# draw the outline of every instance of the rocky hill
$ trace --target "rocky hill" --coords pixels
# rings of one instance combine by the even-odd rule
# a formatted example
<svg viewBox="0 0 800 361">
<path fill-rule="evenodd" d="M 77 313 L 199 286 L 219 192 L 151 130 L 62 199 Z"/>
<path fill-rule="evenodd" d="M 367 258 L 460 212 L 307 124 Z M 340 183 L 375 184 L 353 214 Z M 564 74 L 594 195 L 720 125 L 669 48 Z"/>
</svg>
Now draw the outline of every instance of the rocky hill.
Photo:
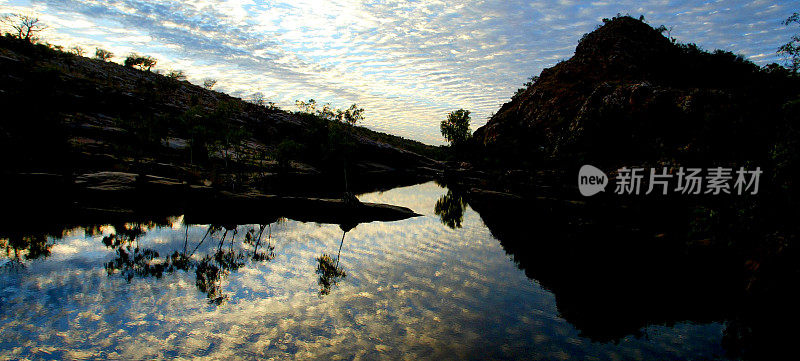
<svg viewBox="0 0 800 361">
<path fill-rule="evenodd" d="M 676 42 L 642 21 L 628 16 L 620 16 L 609 20 L 580 40 L 573 57 L 541 72 L 534 82 L 503 105 L 487 124 L 474 132 L 474 140 L 480 154 L 499 160 L 508 168 L 539 164 L 591 162 L 602 165 L 661 164 L 665 165 L 686 164 L 701 166 L 709 162 L 743 161 L 763 161 L 793 145 L 796 132 L 791 118 L 796 118 L 796 106 L 784 106 L 800 94 L 800 82 L 786 70 L 776 65 L 760 68 L 742 57 L 726 51 L 707 52 L 692 44 L 685 45 Z"/>
<path fill-rule="evenodd" d="M 351 190 L 378 187 L 385 183 L 412 182 L 427 178 L 440 163 L 430 158 L 435 155 L 435 147 L 309 114 L 292 112 L 249 102 L 172 77 L 73 54 L 9 37 L 0 37 L 0 108 L 3 112 L 0 124 L 0 152 L 5 182 L 17 180 L 18 185 L 30 184 L 31 174 L 50 174 L 39 179 L 59 178 L 68 183 L 104 172 L 162 177 L 171 181 L 237 191 L 244 188 L 265 188 L 271 192 L 344 191 L 346 180 Z"/>
<path fill-rule="evenodd" d="M 639 19 L 623 16 L 610 19 L 580 40 L 573 57 L 544 71 L 473 134 L 472 166 L 498 182 L 453 180 L 452 190 L 461 188 L 465 199 L 527 274 L 555 293 L 561 314 L 589 337 L 599 329 L 604 337 L 618 337 L 646 325 L 709 316 L 727 320 L 722 343 L 732 358 L 759 359 L 776 352 L 786 336 L 776 331 L 794 311 L 795 296 L 787 295 L 798 280 L 798 208 L 800 173 L 800 76 L 776 65 L 761 67 L 727 51 L 707 52 L 692 44 L 679 44 Z M 740 166 L 764 170 L 759 194 L 751 196 L 653 196 L 627 197 L 605 193 L 589 197 L 580 196 L 575 180 L 579 166 L 589 163 L 612 173 L 621 166 L 668 167 L 673 175 L 677 167 Z M 607 295 L 608 304 L 581 302 L 600 292 Z M 633 281 L 615 290 L 608 282 Z M 629 273 L 647 269 L 642 280 Z M 478 189 L 483 187 L 512 192 L 516 195 Z M 685 299 L 712 301 L 680 304 Z M 574 269 L 587 269 L 588 273 L 577 274 Z M 603 290 L 591 289 L 601 283 Z"/>
</svg>

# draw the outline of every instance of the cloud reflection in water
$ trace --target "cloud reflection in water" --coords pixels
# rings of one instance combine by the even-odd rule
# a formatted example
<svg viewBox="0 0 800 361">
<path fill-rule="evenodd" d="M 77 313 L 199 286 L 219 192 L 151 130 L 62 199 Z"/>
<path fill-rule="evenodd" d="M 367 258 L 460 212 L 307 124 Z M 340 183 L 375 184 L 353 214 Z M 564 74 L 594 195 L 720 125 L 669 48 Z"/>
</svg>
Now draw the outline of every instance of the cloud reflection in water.
<svg viewBox="0 0 800 361">
<path fill-rule="evenodd" d="M 269 225 L 269 242 L 260 245 L 264 258 L 254 261 L 254 235 L 262 231 L 258 225 L 240 226 L 232 243 L 230 230 L 221 244 L 222 228 L 198 247 L 191 260 L 199 264 L 207 257 L 222 257 L 213 263 L 235 262 L 220 279 L 215 297 L 225 296 L 224 302 L 208 302 L 210 295 L 197 288 L 197 268 L 178 268 L 159 277 L 127 277 L 116 271 L 109 275 L 106 265 L 120 255 L 102 243 L 121 230 L 107 227 L 90 232 L 73 231 L 63 238 L 47 238 L 53 245 L 47 258 L 21 261 L 26 268 L 0 274 L 0 358 L 106 358 L 145 359 L 203 355 L 212 359 L 243 358 L 464 358 L 539 356 L 550 358 L 597 356 L 601 358 L 699 354 L 718 351 L 722 325 L 715 323 L 705 325 L 679 324 L 674 327 L 648 326 L 649 339 L 625 338 L 618 343 L 595 343 L 580 337 L 571 325 L 558 316 L 554 297 L 519 270 L 472 209 L 466 208 L 460 230 L 444 226 L 433 212 L 437 200 L 448 191 L 432 183 L 361 196 L 361 200 L 406 206 L 426 216 L 396 222 L 360 224 L 344 234 L 339 226 L 287 221 Z M 161 259 L 193 248 L 210 230 L 209 226 L 174 227 L 174 225 L 150 226 L 138 240 L 138 248 L 156 251 Z M 329 293 L 320 298 L 319 258 L 325 255 L 347 275 L 330 284 Z M 179 263 L 173 258 L 166 267 Z"/>
</svg>

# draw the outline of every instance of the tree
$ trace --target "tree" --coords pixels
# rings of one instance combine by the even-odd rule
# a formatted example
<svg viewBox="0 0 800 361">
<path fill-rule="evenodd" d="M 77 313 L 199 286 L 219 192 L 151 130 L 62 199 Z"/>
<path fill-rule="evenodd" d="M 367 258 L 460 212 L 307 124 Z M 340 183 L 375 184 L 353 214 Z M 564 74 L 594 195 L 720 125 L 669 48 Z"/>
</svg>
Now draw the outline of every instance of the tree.
<svg viewBox="0 0 800 361">
<path fill-rule="evenodd" d="M 237 102 L 231 101 L 221 101 L 210 112 L 202 106 L 195 106 L 186 111 L 180 118 L 183 127 L 187 130 L 190 149 L 190 163 L 194 164 L 196 160 L 203 163 L 208 160 L 210 155 L 222 153 L 226 170 L 231 156 L 230 149 L 234 148 L 238 158 L 246 145 L 246 140 L 251 136 L 244 126 L 233 119 L 234 114 L 242 111 Z"/>
<path fill-rule="evenodd" d="M 210 90 L 216 85 L 217 81 L 217 80 L 209 78 L 205 78 L 203 82 L 203 87 L 208 90 Z"/>
<path fill-rule="evenodd" d="M 180 81 L 186 80 L 186 76 L 184 72 L 181 70 L 171 70 L 166 76 L 171 79 L 175 80 Z"/>
<path fill-rule="evenodd" d="M 316 102 L 314 99 L 310 99 L 306 102 L 300 100 L 296 100 L 296 106 L 300 109 L 299 111 L 303 113 L 314 114 L 316 113 Z"/>
<path fill-rule="evenodd" d="M 296 100 L 296 105 L 300 110 L 301 113 L 314 114 L 323 119 L 331 121 L 345 122 L 346 124 L 355 125 L 358 121 L 363 121 L 364 117 L 363 115 L 364 109 L 359 107 L 354 102 L 348 109 L 343 110 L 332 107 L 329 103 L 323 105 L 322 109 L 317 109 L 317 102 L 313 99 L 309 99 L 307 102 Z"/>
<path fill-rule="evenodd" d="M 48 28 L 46 25 L 42 24 L 38 18 L 29 15 L 15 14 L 11 14 L 3 17 L 2 22 L 8 25 L 16 33 L 15 36 L 20 39 L 32 43 L 36 42 L 38 38 L 37 34 Z"/>
<path fill-rule="evenodd" d="M 346 277 L 346 273 L 342 267 L 338 266 L 338 259 L 334 262 L 333 258 L 329 255 L 323 253 L 323 255 L 317 258 L 318 264 L 316 272 L 319 275 L 318 280 L 318 285 L 320 286 L 319 295 L 321 297 L 329 294 L 333 285 L 338 284 L 339 280 Z"/>
<path fill-rule="evenodd" d="M 127 67 L 136 67 L 144 71 L 149 71 L 156 65 L 157 61 L 155 58 L 148 56 L 143 56 L 133 53 L 125 59 L 124 64 Z"/>
<path fill-rule="evenodd" d="M 460 145 L 466 142 L 471 136 L 471 131 L 469 127 L 470 115 L 470 111 L 468 110 L 460 109 L 449 113 L 447 119 L 441 122 L 440 127 L 441 132 L 445 139 L 454 146 Z"/>
<path fill-rule="evenodd" d="M 786 55 L 788 68 L 795 72 L 800 71 L 800 33 L 799 33 L 792 36 L 790 41 L 779 48 L 778 52 Z M 800 25 L 800 13 L 796 12 L 781 23 L 787 27 L 793 23 Z"/>
<path fill-rule="evenodd" d="M 104 49 L 98 48 L 96 48 L 95 57 L 96 59 L 104 61 L 107 61 L 113 57 L 113 53 Z"/>
<path fill-rule="evenodd" d="M 436 202 L 434 210 L 435 214 L 439 216 L 442 223 L 452 229 L 462 228 L 463 217 L 467 204 L 466 200 L 458 193 L 454 193 L 452 190 L 448 190 L 447 194 L 443 195 Z"/>
<path fill-rule="evenodd" d="M 348 124 L 353 125 L 360 121 L 363 121 L 364 117 L 363 116 L 364 109 L 359 107 L 354 102 L 347 110 L 343 111 L 338 111 L 338 115 L 340 122 L 342 120 Z"/>
<path fill-rule="evenodd" d="M 257 92 L 252 94 L 250 101 L 253 104 L 260 106 L 265 106 L 265 101 L 264 94 L 260 92 Z"/>
<path fill-rule="evenodd" d="M 78 56 L 83 56 L 85 52 L 84 53 L 84 49 L 79 46 L 74 46 L 70 48 L 70 52 Z"/>
<path fill-rule="evenodd" d="M 529 78 L 529 81 L 523 84 L 524 88 L 519 88 L 512 97 L 512 99 L 516 98 L 518 96 L 528 89 L 532 87 L 538 80 L 540 76 L 533 76 Z"/>
</svg>

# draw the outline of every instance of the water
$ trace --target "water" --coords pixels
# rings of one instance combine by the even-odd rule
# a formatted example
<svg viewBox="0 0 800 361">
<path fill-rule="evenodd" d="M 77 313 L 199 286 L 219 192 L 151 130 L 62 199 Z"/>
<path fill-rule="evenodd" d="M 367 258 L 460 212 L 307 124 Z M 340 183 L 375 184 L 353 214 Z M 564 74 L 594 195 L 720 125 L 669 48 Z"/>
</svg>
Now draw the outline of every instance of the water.
<svg viewBox="0 0 800 361">
<path fill-rule="evenodd" d="M 209 231 L 209 225 L 184 225 L 181 215 L 158 223 L 134 223 L 67 229 L 60 237 L 47 236 L 22 242 L 6 238 L 0 281 L 0 359 L 162 359 L 182 356 L 215 359 L 526 359 L 721 359 L 724 320 L 671 319 L 656 317 L 608 339 L 595 336 L 616 327 L 610 322 L 585 321 L 583 305 L 541 286 L 532 267 L 518 261 L 526 255 L 506 250 L 474 210 L 467 205 L 460 222 L 443 222 L 435 212 L 437 202 L 448 190 L 432 183 L 359 196 L 360 200 L 405 206 L 425 216 L 394 222 L 363 223 L 345 232 L 339 225 L 305 223 L 282 219 L 266 226 L 241 225 Z M 38 244 L 44 252 L 15 251 L 13 244 Z M 184 249 L 190 260 L 181 264 Z M 570 288 L 568 284 L 548 289 Z M 522 225 L 534 232 L 533 224 Z"/>
</svg>

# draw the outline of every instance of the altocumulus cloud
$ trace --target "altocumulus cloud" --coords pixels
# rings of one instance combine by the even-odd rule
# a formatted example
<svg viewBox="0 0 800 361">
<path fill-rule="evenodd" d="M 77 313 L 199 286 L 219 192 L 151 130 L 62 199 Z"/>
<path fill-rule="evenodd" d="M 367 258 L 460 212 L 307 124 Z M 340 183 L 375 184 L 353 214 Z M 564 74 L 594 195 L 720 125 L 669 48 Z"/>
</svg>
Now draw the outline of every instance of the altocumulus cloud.
<svg viewBox="0 0 800 361">
<path fill-rule="evenodd" d="M 163 69 L 183 69 L 195 84 L 206 77 L 219 79 L 219 89 L 246 98 L 259 91 L 283 108 L 294 109 L 294 100 L 312 98 L 344 108 L 354 101 L 367 109 L 365 126 L 434 144 L 442 143 L 437 124 L 451 110 L 464 107 L 474 112 L 473 128 L 480 125 L 509 98 L 525 79 L 572 55 L 579 38 L 600 24 L 602 18 L 618 14 L 644 15 L 650 24 L 672 26 L 671 35 L 683 42 L 693 42 L 707 49 L 724 49 L 743 54 L 760 65 L 780 60 L 775 51 L 793 32 L 779 23 L 794 11 L 791 1 L 568 1 L 539 1 L 489 0 L 449 1 L 432 0 L 414 1 L 293 0 L 289 1 L 231 0 L 225 1 L 194 0 L 182 1 L 159 0 L 0 0 L 0 12 L 33 12 L 51 26 L 44 36 L 49 42 L 92 49 L 97 46 L 112 50 L 119 58 L 133 51 L 157 56 Z"/>
</svg>

